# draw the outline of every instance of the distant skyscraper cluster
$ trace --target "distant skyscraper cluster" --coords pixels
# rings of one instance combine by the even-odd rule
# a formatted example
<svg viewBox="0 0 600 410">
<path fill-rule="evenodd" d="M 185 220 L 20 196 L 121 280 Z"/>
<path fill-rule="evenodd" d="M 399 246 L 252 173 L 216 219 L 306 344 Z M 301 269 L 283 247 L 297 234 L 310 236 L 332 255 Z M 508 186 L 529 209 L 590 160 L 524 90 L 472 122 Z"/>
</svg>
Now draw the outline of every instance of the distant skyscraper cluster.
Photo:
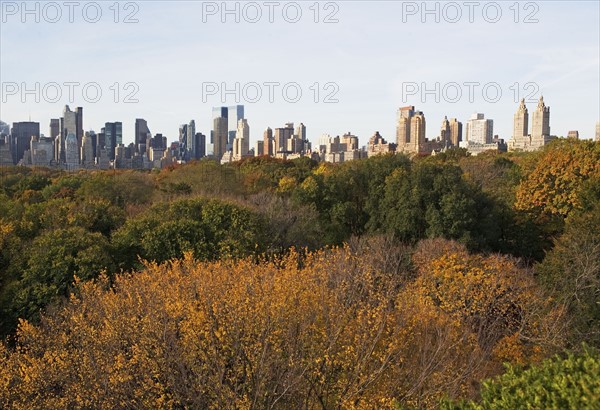
<svg viewBox="0 0 600 410">
<path fill-rule="evenodd" d="M 152 135 L 145 120 L 136 119 L 134 142 L 127 146 L 123 146 L 123 122 L 106 122 L 98 134 L 94 130 L 83 132 L 83 108 L 79 107 L 73 112 L 67 104 L 64 108 L 62 117 L 50 120 L 48 137 L 41 134 L 38 122 L 20 122 L 14 123 L 9 135 L 4 135 L 0 140 L 0 165 L 17 164 L 32 166 L 46 166 L 70 170 L 83 169 L 131 168 L 146 169 L 162 166 L 170 161 L 166 138 L 160 134 Z"/>
<path fill-rule="evenodd" d="M 358 136 L 348 132 L 340 136 L 321 135 L 317 149 L 313 151 L 304 124 L 285 123 L 283 127 L 266 129 L 251 149 L 251 130 L 242 105 L 216 107 L 212 108 L 212 128 L 209 142 L 205 135 L 197 130 L 194 119 L 179 126 L 179 139 L 168 145 L 166 136 L 160 133 L 152 134 L 146 120 L 141 118 L 135 120 L 134 141 L 127 146 L 123 145 L 123 125 L 120 121 L 106 122 L 99 132 L 83 130 L 83 108 L 70 109 L 68 105 L 63 108 L 62 117 L 50 119 L 48 136 L 41 135 L 39 122 L 13 122 L 12 127 L 0 121 L 0 165 L 50 166 L 69 170 L 123 168 L 143 169 L 160 168 L 173 163 L 183 163 L 209 157 L 223 163 L 238 161 L 251 156 L 267 156 L 286 159 L 308 156 L 316 160 L 331 162 L 341 162 L 388 153 L 399 152 L 411 155 L 427 155 L 442 152 L 453 147 L 465 148 L 474 155 L 489 150 L 501 151 L 512 150 L 532 151 L 541 148 L 556 137 L 550 135 L 550 109 L 541 97 L 531 117 L 523 99 L 513 117 L 512 137 L 508 145 L 494 133 L 494 121 L 481 113 L 475 113 L 465 122 L 463 138 L 463 123 L 456 118 L 443 118 L 438 136 L 428 140 L 425 113 L 412 106 L 399 107 L 396 119 L 396 142 L 387 141 L 379 132 L 375 132 L 364 147 L 360 147 Z M 568 138 L 579 139 L 579 131 L 569 131 Z M 595 139 L 600 142 L 600 121 L 596 125 Z"/>
<path fill-rule="evenodd" d="M 238 122 L 244 118 L 244 105 L 237 105 L 228 107 L 215 107 L 212 109 L 213 117 L 213 127 L 211 134 L 210 143 L 212 147 L 212 152 L 208 152 L 215 158 L 220 161 L 230 161 L 232 154 L 234 142 L 237 132 L 238 126 Z M 246 152 L 239 155 L 245 156 L 249 154 Z"/>
<path fill-rule="evenodd" d="M 398 109 L 396 128 L 396 140 L 395 149 L 399 152 L 410 154 L 418 154 L 425 155 L 445 150 L 453 147 L 457 147 L 462 143 L 463 124 L 455 118 L 448 119 L 447 115 L 443 120 L 440 129 L 440 134 L 436 138 L 430 139 L 426 138 L 426 122 L 425 115 L 422 111 L 416 110 L 414 106 L 405 106 Z M 393 150 L 393 145 L 388 148 Z"/>
</svg>

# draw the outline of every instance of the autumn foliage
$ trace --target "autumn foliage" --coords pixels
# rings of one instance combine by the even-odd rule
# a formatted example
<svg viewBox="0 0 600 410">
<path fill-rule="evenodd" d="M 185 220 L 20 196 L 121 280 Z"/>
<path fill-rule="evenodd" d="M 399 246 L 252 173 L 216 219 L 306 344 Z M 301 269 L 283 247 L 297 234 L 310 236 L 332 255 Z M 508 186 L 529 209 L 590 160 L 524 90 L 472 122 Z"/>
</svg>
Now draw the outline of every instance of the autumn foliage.
<svg viewBox="0 0 600 410">
<path fill-rule="evenodd" d="M 600 144 L 589 141 L 576 141 L 566 140 L 557 142 L 546 150 L 534 169 L 518 187 L 516 204 L 517 209 L 528 211 L 537 216 L 552 216 L 556 215 L 564 217 L 568 215 L 572 209 L 579 207 L 581 203 L 579 195 L 585 181 L 591 178 L 600 176 Z"/>
<path fill-rule="evenodd" d="M 189 253 L 185 258 L 160 265 L 149 262 L 141 273 L 117 276 L 111 284 L 106 277 L 78 284 L 68 302 L 45 315 L 38 327 L 23 320 L 19 327 L 15 351 L 3 347 L 0 356 L 0 405 L 9 408 L 391 408 L 399 404 L 434 408 L 443 397 L 472 398 L 475 380 L 497 374 L 501 362 L 528 363 L 554 346 L 552 322 L 560 315 L 539 297 L 531 297 L 536 290 L 529 277 L 509 259 L 494 256 L 486 258 L 470 255 L 457 243 L 441 241 L 424 242 L 414 258 L 418 271 L 412 280 L 401 280 L 402 276 L 375 268 L 382 261 L 359 258 L 348 248 L 318 251 L 303 257 L 293 250 L 286 258 L 256 263 L 253 259 L 197 263 Z M 447 248 L 431 259 L 417 256 L 424 247 Z"/>
<path fill-rule="evenodd" d="M 209 160 L 156 171 L 67 172 L 22 167 L 0 168 L 0 408 L 311 408 L 486 408 L 511 402 L 517 388 L 519 408 L 568 399 L 570 403 L 598 403 L 594 387 L 597 357 L 585 358 L 585 344 L 600 349 L 600 143 L 559 139 L 537 153 L 484 153 L 473 158 L 460 150 L 427 157 L 385 155 L 333 165 L 302 158 L 290 161 L 261 157 L 223 165 Z M 556 366 L 543 361 L 557 353 Z M 572 352 L 574 359 L 563 360 L 565 351 Z"/>
</svg>

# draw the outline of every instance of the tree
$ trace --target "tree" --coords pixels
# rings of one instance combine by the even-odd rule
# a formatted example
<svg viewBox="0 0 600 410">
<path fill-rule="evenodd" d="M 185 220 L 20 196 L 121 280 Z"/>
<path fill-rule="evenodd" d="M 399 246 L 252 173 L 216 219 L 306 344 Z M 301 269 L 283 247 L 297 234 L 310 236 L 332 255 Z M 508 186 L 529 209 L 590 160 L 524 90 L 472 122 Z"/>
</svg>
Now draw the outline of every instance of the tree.
<svg viewBox="0 0 600 410">
<path fill-rule="evenodd" d="M 394 234 L 399 240 L 414 242 L 420 239 L 437 237 L 441 236 L 450 239 L 458 239 L 470 245 L 477 244 L 478 230 L 477 224 L 484 221 L 478 220 L 477 199 L 479 194 L 463 180 L 461 168 L 448 164 L 440 165 L 427 161 L 414 164 L 410 170 L 400 168 L 396 170 L 386 179 L 385 196 L 382 205 L 388 211 L 384 216 L 385 223 L 380 224 L 385 231 Z"/>
<path fill-rule="evenodd" d="M 134 269 L 139 258 L 161 262 L 174 258 L 181 258 L 186 251 L 191 251 L 196 259 L 205 260 L 232 257 L 237 258 L 264 251 L 268 243 L 265 233 L 266 223 L 258 214 L 243 206 L 224 201 L 201 198 L 187 198 L 168 203 L 159 203 L 134 218 L 127 220 L 124 226 L 116 231 L 112 238 L 119 267 L 125 270 Z"/>
<path fill-rule="evenodd" d="M 504 374 L 493 379 L 485 381 L 481 389 L 481 402 L 444 403 L 442 409 L 522 409 L 529 408 L 552 409 L 592 409 L 600 407 L 600 356 L 596 351 L 584 347 L 583 352 L 576 354 L 571 353 L 563 356 L 556 356 L 543 362 L 539 365 L 526 368 L 508 365 Z"/>
<path fill-rule="evenodd" d="M 461 244 L 439 240 L 423 240 L 418 246 L 413 256 L 419 275 L 413 285 L 416 293 L 424 296 L 446 313 L 466 324 L 476 336 L 479 345 L 483 352 L 494 356 L 498 362 L 507 361 L 514 363 L 522 363 L 533 361 L 542 356 L 544 351 L 551 351 L 561 344 L 564 337 L 560 324 L 563 319 L 563 310 L 559 307 L 553 307 L 551 300 L 535 284 L 532 273 L 519 267 L 516 260 L 498 255 L 485 256 L 469 254 Z"/>
<path fill-rule="evenodd" d="M 518 287 L 514 295 L 500 295 L 494 286 L 504 281 L 492 279 L 504 270 L 477 265 L 481 261 L 469 255 L 459 261 L 444 253 L 429 264 L 436 271 L 431 278 L 441 281 L 440 289 L 425 285 L 424 272 L 416 280 L 388 264 L 383 256 L 357 257 L 348 247 L 301 254 L 291 250 L 285 257 L 259 261 L 255 258 L 198 262 L 190 255 L 163 264 L 147 263 L 140 272 L 78 283 L 67 302 L 48 310 L 37 326 L 22 320 L 17 335 L 15 349 L 0 348 L 0 406 L 11 408 L 65 407 L 108 408 L 118 407 L 187 408 L 392 408 L 396 405 L 434 408 L 446 394 L 452 398 L 470 398 L 475 381 L 495 375 L 495 362 L 481 345 L 473 326 L 480 312 L 494 313 L 488 308 L 527 296 Z M 524 317 L 529 319 L 534 301 L 521 304 Z M 462 263 L 467 264 L 463 278 L 456 269 Z M 530 329 L 528 320 L 524 322 L 523 336 Z M 500 296 L 500 303 L 493 305 L 493 297 Z M 473 296 L 473 306 L 465 304 Z"/>
<path fill-rule="evenodd" d="M 269 253 L 283 253 L 292 247 L 300 249 L 307 248 L 314 251 L 325 244 L 323 238 L 324 234 L 318 218 L 318 213 L 314 206 L 308 205 L 301 205 L 289 198 L 271 194 L 266 191 L 248 198 L 248 201 L 261 216 L 265 222 L 266 228 L 265 238 Z M 309 177 L 305 182 L 313 178 Z"/>
<path fill-rule="evenodd" d="M 515 207 L 519 210 L 523 210 L 531 213 L 538 218 L 565 217 L 569 215 L 572 210 L 580 206 L 580 193 L 584 182 L 591 177 L 600 175 L 600 144 L 594 142 L 574 140 L 573 139 L 557 141 L 549 146 L 539 160 L 535 168 L 521 183 L 517 191 Z"/>
<path fill-rule="evenodd" d="M 98 233 L 91 233 L 79 227 L 73 227 L 46 231 L 34 239 L 30 246 L 25 251 L 25 265 L 22 269 L 22 276 L 11 287 L 13 298 L 3 313 L 14 321 L 18 318 L 33 319 L 37 318 L 40 310 L 50 303 L 58 300 L 67 295 L 70 286 L 76 277 L 86 280 L 96 277 L 101 271 L 113 272 L 114 267 L 107 239 Z"/>
<path fill-rule="evenodd" d="M 572 211 L 566 222 L 564 233 L 555 240 L 553 248 L 542 262 L 536 266 L 536 271 L 539 281 L 555 295 L 557 299 L 567 307 L 569 314 L 571 334 L 570 340 L 574 347 L 584 342 L 600 348 L 600 275 L 600 191 L 600 179 L 591 180 L 589 185 L 582 193 L 582 209 Z"/>
</svg>

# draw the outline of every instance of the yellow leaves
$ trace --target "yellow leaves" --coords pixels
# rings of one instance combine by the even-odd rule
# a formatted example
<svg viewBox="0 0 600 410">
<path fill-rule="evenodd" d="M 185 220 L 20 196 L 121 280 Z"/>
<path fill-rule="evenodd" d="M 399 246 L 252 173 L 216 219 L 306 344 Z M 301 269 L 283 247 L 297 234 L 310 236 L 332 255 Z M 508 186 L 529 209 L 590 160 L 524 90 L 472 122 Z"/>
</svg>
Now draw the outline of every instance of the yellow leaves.
<svg viewBox="0 0 600 410">
<path fill-rule="evenodd" d="M 539 160 L 536 166 L 521 183 L 517 190 L 515 208 L 539 215 L 554 215 L 567 216 L 572 209 L 579 206 L 579 192 L 584 181 L 595 176 L 600 176 L 600 150 L 597 143 L 586 141 L 567 141 L 556 143 L 546 150 Z"/>
<path fill-rule="evenodd" d="M 16 351 L 0 350 L 0 386 L 15 384 L 20 387 L 0 392 L 0 399 L 16 407 L 30 403 L 33 394 L 40 406 L 60 404 L 64 407 L 241 408 L 282 408 L 317 407 L 380 408 L 393 407 L 397 402 L 432 408 L 445 394 L 464 394 L 489 364 L 477 326 L 499 317 L 511 318 L 513 304 L 523 310 L 520 315 L 527 318 L 527 280 L 511 261 L 498 257 L 483 258 L 470 255 L 452 243 L 437 243 L 435 258 L 421 254 L 415 260 L 419 274 L 416 280 L 404 283 L 398 275 L 384 274 L 345 248 L 309 253 L 303 257 L 294 251 L 276 261 L 241 260 L 198 263 L 189 254 L 182 260 L 159 265 L 149 262 L 141 273 L 117 276 L 110 289 L 104 281 L 76 283 L 77 296 L 44 320 L 39 328 L 23 321 L 19 329 L 19 340 Z M 494 360 L 526 358 L 532 348 L 512 343 L 503 330 L 498 332 Z M 530 325 L 521 321 L 526 331 Z"/>
<path fill-rule="evenodd" d="M 8 223 L 0 222 L 0 244 L 1 246 L 8 237 L 10 235 L 14 232 L 14 227 L 12 223 Z"/>
<path fill-rule="evenodd" d="M 316 175 L 322 175 L 324 176 L 332 174 L 333 166 L 330 164 L 326 162 L 321 162 L 320 165 L 312 172 Z"/>
<path fill-rule="evenodd" d="M 495 347 L 493 353 L 501 362 L 507 362 L 520 365 L 526 364 L 526 356 L 525 347 L 519 339 L 519 335 L 516 333 L 505 337 L 501 340 L 498 343 Z"/>
<path fill-rule="evenodd" d="M 277 191 L 281 193 L 288 193 L 290 192 L 296 187 L 297 183 L 296 179 L 293 177 L 287 176 L 283 176 L 279 181 Z"/>
</svg>

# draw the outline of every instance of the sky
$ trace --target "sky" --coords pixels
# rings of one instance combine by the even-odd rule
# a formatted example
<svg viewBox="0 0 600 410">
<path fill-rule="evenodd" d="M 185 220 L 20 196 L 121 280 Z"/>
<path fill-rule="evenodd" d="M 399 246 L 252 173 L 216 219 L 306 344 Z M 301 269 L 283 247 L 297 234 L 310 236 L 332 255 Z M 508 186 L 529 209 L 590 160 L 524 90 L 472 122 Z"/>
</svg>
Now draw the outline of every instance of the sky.
<svg viewBox="0 0 600 410">
<path fill-rule="evenodd" d="M 145 118 L 152 132 L 165 134 L 170 142 L 178 139 L 179 125 L 195 119 L 197 131 L 210 135 L 213 106 L 244 104 L 252 142 L 262 138 L 265 127 L 283 127 L 286 122 L 304 123 L 314 145 L 322 134 L 341 135 L 347 132 L 357 135 L 364 146 L 375 131 L 394 143 L 397 109 L 410 104 L 425 113 L 428 138 L 437 138 L 444 115 L 465 122 L 476 111 L 494 120 L 494 133 L 508 141 L 512 133 L 513 117 L 520 99 L 524 97 L 531 116 L 541 94 L 550 110 L 551 134 L 565 137 L 569 130 L 578 130 L 582 138 L 592 138 L 600 115 L 600 1 L 473 2 L 347 1 L 268 2 L 136 1 L 26 2 L 1 0 L 0 33 L 0 120 L 9 123 L 30 120 L 40 122 L 41 133 L 48 134 L 50 118 L 60 118 L 64 105 L 84 107 L 84 129 L 99 132 L 105 122 L 122 121 L 124 143 L 133 142 L 135 118 Z"/>
</svg>

